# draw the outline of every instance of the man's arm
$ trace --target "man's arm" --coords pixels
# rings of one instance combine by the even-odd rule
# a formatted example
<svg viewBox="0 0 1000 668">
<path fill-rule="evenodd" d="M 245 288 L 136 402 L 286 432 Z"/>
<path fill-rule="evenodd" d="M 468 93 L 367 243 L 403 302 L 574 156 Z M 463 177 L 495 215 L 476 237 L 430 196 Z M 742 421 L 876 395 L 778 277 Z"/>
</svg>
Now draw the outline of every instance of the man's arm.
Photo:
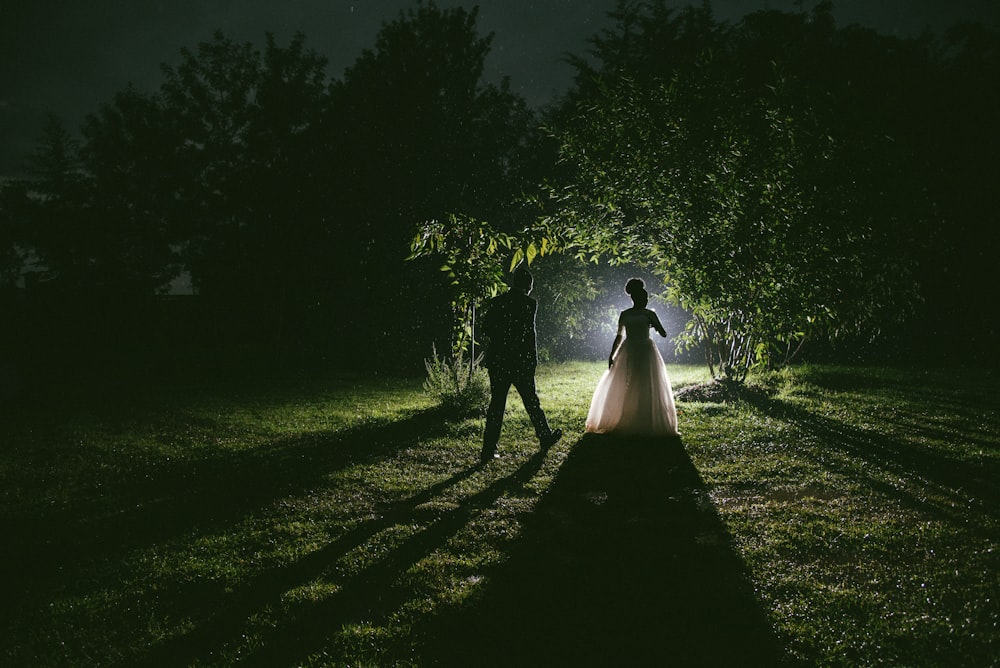
<svg viewBox="0 0 1000 668">
<path fill-rule="evenodd" d="M 529 326 L 527 333 L 527 340 L 530 345 L 531 357 L 532 362 L 537 365 L 536 317 L 537 309 L 537 302 L 533 299 L 529 298 L 530 307 Z"/>
</svg>

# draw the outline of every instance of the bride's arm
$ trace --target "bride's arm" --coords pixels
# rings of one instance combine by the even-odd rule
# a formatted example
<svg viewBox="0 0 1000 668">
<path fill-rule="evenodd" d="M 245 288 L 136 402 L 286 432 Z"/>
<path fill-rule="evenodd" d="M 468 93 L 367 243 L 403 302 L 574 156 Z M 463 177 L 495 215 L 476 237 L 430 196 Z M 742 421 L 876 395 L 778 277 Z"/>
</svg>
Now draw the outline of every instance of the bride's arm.
<svg viewBox="0 0 1000 668">
<path fill-rule="evenodd" d="M 609 369 L 612 367 L 615 353 L 623 339 L 624 326 L 620 315 L 616 337 L 614 340 L 608 360 Z"/>
<path fill-rule="evenodd" d="M 648 315 L 649 313 L 651 326 L 659 333 L 661 337 L 666 337 L 666 333 L 664 328 L 660 322 L 655 312 L 651 310 L 647 310 Z"/>
</svg>

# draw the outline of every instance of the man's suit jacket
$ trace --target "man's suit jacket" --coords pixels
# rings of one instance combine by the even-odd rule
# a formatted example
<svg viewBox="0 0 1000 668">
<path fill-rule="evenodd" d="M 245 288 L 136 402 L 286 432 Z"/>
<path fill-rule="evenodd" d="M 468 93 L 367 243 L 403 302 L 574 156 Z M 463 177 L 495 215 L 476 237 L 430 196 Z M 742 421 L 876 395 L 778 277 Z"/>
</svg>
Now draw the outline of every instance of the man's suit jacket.
<svg viewBox="0 0 1000 668">
<path fill-rule="evenodd" d="M 522 292 L 515 290 L 511 290 L 492 299 L 483 318 L 482 332 L 488 340 L 482 364 L 491 370 L 508 373 L 513 375 L 529 373 L 533 374 L 537 363 L 535 317 L 538 302 Z"/>
</svg>

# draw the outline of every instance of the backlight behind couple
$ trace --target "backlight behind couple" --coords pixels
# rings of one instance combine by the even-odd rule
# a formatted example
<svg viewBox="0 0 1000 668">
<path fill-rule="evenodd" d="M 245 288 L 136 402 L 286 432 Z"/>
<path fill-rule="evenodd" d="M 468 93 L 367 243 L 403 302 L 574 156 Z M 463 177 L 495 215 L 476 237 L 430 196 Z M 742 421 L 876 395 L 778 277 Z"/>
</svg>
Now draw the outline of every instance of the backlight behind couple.
<svg viewBox="0 0 1000 668">
<path fill-rule="evenodd" d="M 651 328 L 665 338 L 666 333 L 655 312 L 647 308 L 648 294 L 641 279 L 630 279 L 625 287 L 634 304 L 619 315 L 617 332 L 609 357 L 609 368 L 602 376 L 593 395 L 586 423 L 586 432 L 642 437 L 677 437 L 677 420 L 671 385 L 662 357 L 650 336 Z M 548 448 L 561 437 L 563 431 L 549 427 L 536 392 L 534 378 L 537 361 L 535 326 L 536 301 L 529 296 L 533 283 L 529 272 L 520 266 L 511 274 L 509 291 L 491 300 L 483 320 L 482 330 L 487 346 L 483 362 L 490 375 L 491 399 L 487 415 L 482 454 L 483 461 L 496 457 L 507 396 L 511 384 L 518 390 L 542 448 Z"/>
</svg>

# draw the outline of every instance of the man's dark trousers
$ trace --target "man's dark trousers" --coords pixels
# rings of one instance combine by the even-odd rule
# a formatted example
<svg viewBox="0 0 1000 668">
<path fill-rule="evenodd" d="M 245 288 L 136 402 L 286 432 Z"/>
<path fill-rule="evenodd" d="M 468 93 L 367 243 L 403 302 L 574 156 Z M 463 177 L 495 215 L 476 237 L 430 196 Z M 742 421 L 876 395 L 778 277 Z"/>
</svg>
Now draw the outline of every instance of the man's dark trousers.
<svg viewBox="0 0 1000 668">
<path fill-rule="evenodd" d="M 541 407 L 535 386 L 534 369 L 516 372 L 498 368 L 489 368 L 489 372 L 491 396 L 486 418 L 486 425 L 484 435 L 484 451 L 490 452 L 495 450 L 498 445 L 509 388 L 512 384 L 520 395 L 538 438 L 542 439 L 550 435 L 551 431 Z"/>
</svg>

